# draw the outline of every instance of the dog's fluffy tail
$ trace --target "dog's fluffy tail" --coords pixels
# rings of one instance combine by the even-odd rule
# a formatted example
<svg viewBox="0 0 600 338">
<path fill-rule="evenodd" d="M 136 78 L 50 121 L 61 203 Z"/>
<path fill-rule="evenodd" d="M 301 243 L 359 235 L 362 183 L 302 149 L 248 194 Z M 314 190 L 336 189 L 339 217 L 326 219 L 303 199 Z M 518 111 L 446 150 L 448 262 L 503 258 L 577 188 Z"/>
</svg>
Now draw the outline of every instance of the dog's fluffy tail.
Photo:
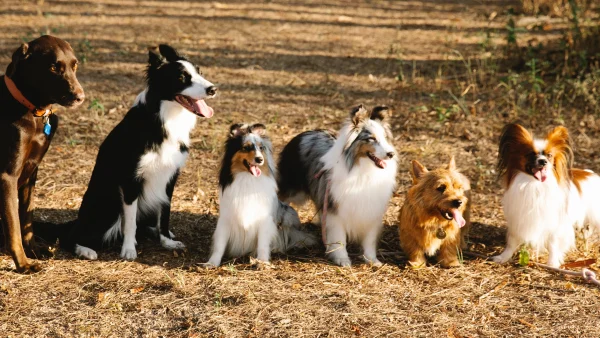
<svg viewBox="0 0 600 338">
<path fill-rule="evenodd" d="M 292 207 L 284 203 L 280 202 L 277 214 L 278 234 L 276 242 L 274 246 L 274 251 L 283 253 L 292 248 L 301 248 L 313 246 L 317 244 L 317 238 L 313 235 L 302 230 L 301 227 L 301 222 L 297 213 Z"/>
<path fill-rule="evenodd" d="M 72 250 L 68 242 L 67 238 L 69 234 L 77 222 L 77 220 L 73 220 L 66 223 L 58 224 L 47 222 L 33 222 L 33 227 L 35 236 L 38 237 L 47 242 L 53 244 L 59 241 L 62 248 Z"/>
</svg>

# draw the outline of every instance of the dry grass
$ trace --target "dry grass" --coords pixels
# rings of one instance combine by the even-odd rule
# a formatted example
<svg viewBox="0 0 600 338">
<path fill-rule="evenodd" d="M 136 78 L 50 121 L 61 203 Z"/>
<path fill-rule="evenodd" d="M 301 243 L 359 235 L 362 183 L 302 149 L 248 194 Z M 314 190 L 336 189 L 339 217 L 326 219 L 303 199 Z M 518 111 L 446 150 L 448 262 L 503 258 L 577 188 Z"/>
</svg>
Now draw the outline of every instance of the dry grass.
<svg viewBox="0 0 600 338">
<path fill-rule="evenodd" d="M 467 257 L 462 268 L 446 270 L 434 266 L 415 271 L 403 268 L 407 261 L 399 249 L 395 219 L 409 184 L 408 161 L 416 158 L 429 167 L 439 166 L 455 154 L 459 168 L 473 181 L 473 225 L 470 250 L 489 255 L 502 250 L 505 230 L 494 169 L 497 137 L 503 124 L 518 117 L 538 133 L 559 122 L 569 126 L 575 140 L 577 165 L 600 171 L 599 119 L 594 109 L 570 96 L 546 102 L 526 81 L 516 81 L 512 88 L 498 87 L 498 78 L 506 75 L 500 66 L 505 35 L 507 1 L 337 1 L 333 0 L 193 2 L 167 1 L 102 0 L 96 1 L 4 1 L 0 14 L 0 64 L 6 65 L 16 45 L 41 33 L 52 33 L 70 41 L 84 63 L 78 75 L 89 99 L 83 108 L 61 111 L 61 125 L 40 172 L 36 198 L 36 218 L 59 222 L 73 218 L 87 184 L 100 142 L 125 112 L 142 87 L 147 46 L 168 41 L 202 66 L 205 76 L 221 86 L 221 95 L 210 103 L 216 111 L 214 118 L 200 121 L 194 132 L 190 159 L 175 190 L 172 230 L 190 247 L 186 253 L 175 255 L 148 241 L 141 242 L 137 262 L 120 262 L 117 248 L 104 251 L 99 262 L 80 261 L 63 252 L 44 262 L 44 272 L 30 276 L 16 274 L 9 256 L 0 256 L 0 336 L 168 336 L 340 336 L 456 336 L 597 336 L 600 291 L 577 280 L 532 268 L 501 266 Z M 398 192 L 390 204 L 380 254 L 385 266 L 375 270 L 358 262 L 351 270 L 332 266 L 323 258 L 322 247 L 274 257 L 272 270 L 256 270 L 246 259 L 231 261 L 218 270 L 197 270 L 197 263 L 206 261 L 218 211 L 216 170 L 229 123 L 242 121 L 266 123 L 277 150 L 300 131 L 320 127 L 336 129 L 350 107 L 361 102 L 368 105 L 387 104 L 396 110 L 392 124 L 401 158 Z M 532 39 L 545 43 L 560 39 L 568 21 L 552 21 L 552 31 L 530 29 L 517 21 L 525 30 L 517 36 L 520 47 Z M 568 260 L 598 257 L 598 245 L 572 252 Z M 591 99 L 599 99 L 595 84 L 583 86 Z M 307 223 L 314 213 L 307 209 L 299 213 Z M 533 98 L 543 103 L 530 108 Z"/>
</svg>

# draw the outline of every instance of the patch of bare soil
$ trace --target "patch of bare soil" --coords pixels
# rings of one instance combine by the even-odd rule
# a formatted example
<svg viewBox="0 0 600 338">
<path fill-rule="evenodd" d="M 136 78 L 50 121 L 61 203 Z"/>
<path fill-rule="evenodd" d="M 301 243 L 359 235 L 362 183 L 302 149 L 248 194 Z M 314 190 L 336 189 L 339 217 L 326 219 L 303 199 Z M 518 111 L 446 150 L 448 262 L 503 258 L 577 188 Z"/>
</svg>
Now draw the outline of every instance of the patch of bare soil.
<svg viewBox="0 0 600 338">
<path fill-rule="evenodd" d="M 205 76 L 220 86 L 220 96 L 209 102 L 216 114 L 209 120 L 199 120 L 193 135 L 192 153 L 175 190 L 172 219 L 173 232 L 190 248 L 184 254 L 163 251 L 156 242 L 140 242 L 137 262 L 120 262 L 116 248 L 101 253 L 99 261 L 81 261 L 58 249 L 55 257 L 44 261 L 41 274 L 23 276 L 14 272 L 10 256 L 0 255 L 0 336 L 180 337 L 353 336 L 430 336 L 434 337 L 541 336 L 597 337 L 600 324 L 600 290 L 578 280 L 537 269 L 519 267 L 516 263 L 503 266 L 466 256 L 463 267 L 448 270 L 433 266 L 418 270 L 406 269 L 396 232 L 396 217 L 410 183 L 408 165 L 413 158 L 432 168 L 444 164 L 454 154 L 459 167 L 474 182 L 471 251 L 490 256 L 503 248 L 505 231 L 500 202 L 501 191 L 494 174 L 498 135 L 503 124 L 517 117 L 511 107 L 493 95 L 499 88 L 471 86 L 471 80 L 492 65 L 495 56 L 481 52 L 483 44 L 504 44 L 507 8 L 515 2 L 493 0 L 471 1 L 438 0 L 404 1 L 355 0 L 229 1 L 224 2 L 107 0 L 24 1 L 4 0 L 0 9 L 0 65 L 5 68 L 15 47 L 44 33 L 54 34 L 70 42 L 83 62 L 78 75 L 88 99 L 80 109 L 60 109 L 61 125 L 40 170 L 35 200 L 37 219 L 59 222 L 74 218 L 89 179 L 100 143 L 123 116 L 142 88 L 148 46 L 169 42 L 201 66 Z M 208 271 L 196 268 L 209 257 L 210 239 L 218 216 L 217 172 L 223 144 L 231 122 L 260 122 L 266 124 L 277 151 L 296 134 L 314 128 L 337 129 L 351 107 L 361 102 L 367 105 L 386 104 L 394 108 L 392 127 L 400 157 L 397 192 L 384 219 L 386 226 L 379 251 L 384 267 L 375 269 L 361 263 L 357 247 L 353 249 L 355 264 L 350 270 L 331 265 L 324 257 L 322 247 L 274 256 L 272 270 L 256 270 L 246 258 L 227 262 L 222 268 Z M 538 133 L 559 122 L 569 126 L 575 140 L 577 165 L 600 171 L 596 116 L 576 114 L 573 108 L 563 106 L 534 116 L 518 116 Z M 565 22 L 552 20 L 552 29 L 521 33 L 519 43 L 523 46 L 533 37 L 542 42 L 558 38 Z M 599 256 L 597 244 L 572 252 L 568 261 Z M 311 222 L 315 210 L 306 208 L 299 211 L 304 222 Z"/>
</svg>

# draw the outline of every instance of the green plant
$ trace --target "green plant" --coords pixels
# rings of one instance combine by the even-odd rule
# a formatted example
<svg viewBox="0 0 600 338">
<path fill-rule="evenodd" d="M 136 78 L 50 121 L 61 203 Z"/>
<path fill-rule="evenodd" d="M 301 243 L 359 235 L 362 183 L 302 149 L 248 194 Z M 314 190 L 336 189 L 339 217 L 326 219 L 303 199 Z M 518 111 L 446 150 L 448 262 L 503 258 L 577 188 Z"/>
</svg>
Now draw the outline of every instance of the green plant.
<svg viewBox="0 0 600 338">
<path fill-rule="evenodd" d="M 84 39 L 79 42 L 78 45 L 78 55 L 81 62 L 83 64 L 87 63 L 91 55 L 94 54 L 94 48 L 91 43 L 89 39 L 87 38 L 87 34 L 84 34 Z"/>
<path fill-rule="evenodd" d="M 96 98 L 95 98 L 91 100 L 89 106 L 88 104 L 88 109 L 94 113 L 96 118 L 103 116 L 105 112 L 105 108 L 103 104 Z"/>
<path fill-rule="evenodd" d="M 526 246 L 524 245 L 520 248 L 519 253 L 519 265 L 522 266 L 527 266 L 529 263 L 530 259 L 530 255 L 528 250 Z"/>
</svg>

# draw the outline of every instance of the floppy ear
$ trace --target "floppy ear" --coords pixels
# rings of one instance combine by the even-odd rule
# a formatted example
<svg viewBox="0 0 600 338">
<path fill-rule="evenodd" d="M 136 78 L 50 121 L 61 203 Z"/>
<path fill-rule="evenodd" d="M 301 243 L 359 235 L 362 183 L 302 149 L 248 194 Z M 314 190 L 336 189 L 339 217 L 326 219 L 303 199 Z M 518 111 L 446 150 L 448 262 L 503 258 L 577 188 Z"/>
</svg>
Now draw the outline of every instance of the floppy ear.
<svg viewBox="0 0 600 338">
<path fill-rule="evenodd" d="M 452 156 L 449 162 L 448 166 L 448 170 L 451 171 L 456 171 L 456 165 L 455 158 L 456 157 Z"/>
<path fill-rule="evenodd" d="M 384 120 L 388 119 L 391 114 L 391 113 L 390 109 L 386 106 L 378 106 L 374 108 L 373 109 L 370 116 L 371 120 L 378 120 L 383 122 Z"/>
<path fill-rule="evenodd" d="M 149 58 L 148 62 L 150 67 L 155 69 L 159 67 L 163 64 L 163 60 L 156 47 L 150 47 L 149 50 Z"/>
<path fill-rule="evenodd" d="M 236 123 L 236 124 L 231 125 L 230 130 L 230 138 L 234 138 L 247 133 L 248 132 L 248 128 L 247 124 Z"/>
<path fill-rule="evenodd" d="M 354 107 L 350 113 L 350 117 L 354 126 L 356 126 L 363 122 L 363 121 L 368 119 L 370 115 L 363 105 L 361 104 L 360 106 Z"/>
<path fill-rule="evenodd" d="M 180 56 L 176 50 L 172 47 L 168 45 L 164 44 L 159 44 L 159 48 L 161 55 L 165 57 L 168 62 L 172 62 L 184 59 L 184 58 Z"/>
<path fill-rule="evenodd" d="M 29 47 L 27 43 L 23 43 L 20 47 L 15 50 L 12 56 L 12 61 L 7 68 L 6 74 L 9 78 L 13 75 L 17 68 L 17 66 L 21 61 L 26 59 L 29 57 L 28 50 Z"/>
<path fill-rule="evenodd" d="M 257 135 L 262 137 L 262 136 L 266 135 L 266 126 L 262 124 L 258 123 L 249 127 L 250 132 Z"/>
<path fill-rule="evenodd" d="M 412 179 L 413 177 L 413 184 L 416 184 L 428 171 L 429 170 L 416 160 L 411 161 L 411 168 L 410 168 Z"/>
</svg>

